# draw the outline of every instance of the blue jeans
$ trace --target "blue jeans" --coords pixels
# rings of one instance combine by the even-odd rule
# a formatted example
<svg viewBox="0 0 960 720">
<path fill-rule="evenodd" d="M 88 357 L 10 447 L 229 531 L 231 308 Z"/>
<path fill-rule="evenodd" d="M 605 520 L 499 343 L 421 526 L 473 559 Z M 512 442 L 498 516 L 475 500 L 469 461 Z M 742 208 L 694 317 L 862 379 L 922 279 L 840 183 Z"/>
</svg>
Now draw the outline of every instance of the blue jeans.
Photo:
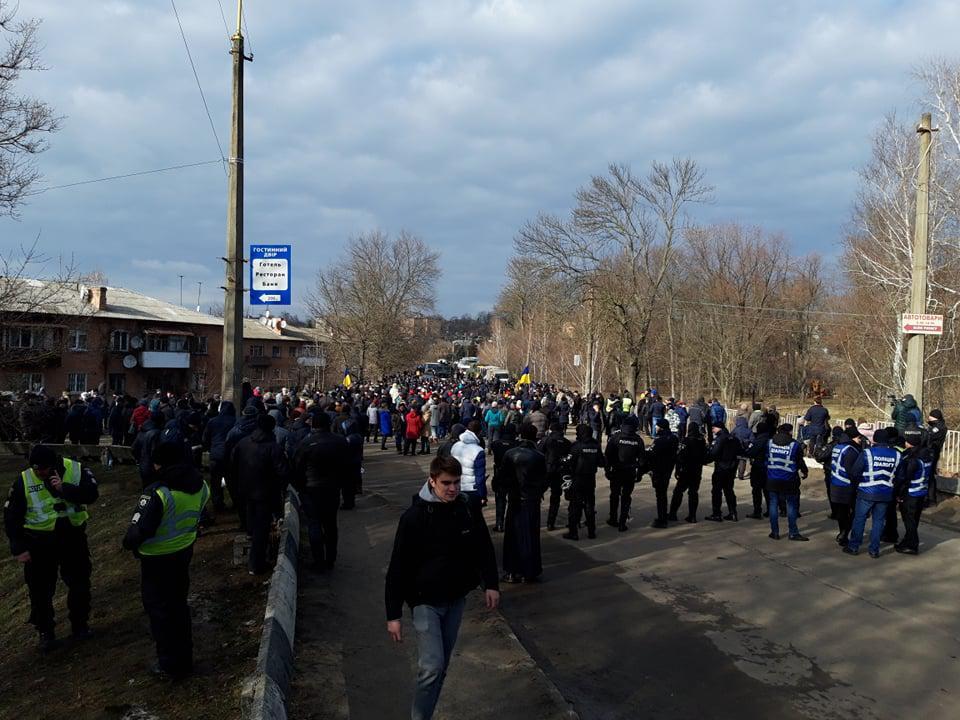
<svg viewBox="0 0 960 720">
<path fill-rule="evenodd" d="M 461 623 L 466 598 L 462 598 L 449 604 L 436 606 L 426 605 L 418 605 L 413 608 L 413 623 L 418 637 L 418 666 L 417 683 L 411 713 L 411 720 L 429 720 L 433 715 L 442 687 Z"/>
<path fill-rule="evenodd" d="M 870 553 L 878 553 L 880 548 L 880 539 L 884 529 L 887 508 L 890 501 L 874 500 L 858 494 L 855 506 L 855 514 L 848 546 L 852 550 L 858 550 L 862 542 L 867 516 L 872 516 L 869 549 Z"/>
<path fill-rule="evenodd" d="M 790 536 L 794 537 L 800 534 L 797 525 L 797 520 L 799 512 L 799 495 L 794 494 L 784 495 L 787 511 L 788 527 Z M 779 498 L 781 493 L 770 491 L 768 505 L 771 530 L 775 535 L 779 535 Z"/>
</svg>

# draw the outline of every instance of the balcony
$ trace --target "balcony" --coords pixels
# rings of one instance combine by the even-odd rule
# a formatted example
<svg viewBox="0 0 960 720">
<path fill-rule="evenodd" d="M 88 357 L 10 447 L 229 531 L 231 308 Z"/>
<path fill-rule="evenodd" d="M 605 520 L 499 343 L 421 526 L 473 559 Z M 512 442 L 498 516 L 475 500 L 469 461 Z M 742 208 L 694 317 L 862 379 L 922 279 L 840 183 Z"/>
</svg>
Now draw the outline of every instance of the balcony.
<svg viewBox="0 0 960 720">
<path fill-rule="evenodd" d="M 297 359 L 297 364 L 303 367 L 325 367 L 326 361 L 323 356 L 316 356 L 312 357 L 308 356 L 302 356 Z"/>
<path fill-rule="evenodd" d="M 168 369 L 188 369 L 190 366 L 190 352 L 144 351 L 141 356 L 141 365 L 145 368 Z"/>
</svg>

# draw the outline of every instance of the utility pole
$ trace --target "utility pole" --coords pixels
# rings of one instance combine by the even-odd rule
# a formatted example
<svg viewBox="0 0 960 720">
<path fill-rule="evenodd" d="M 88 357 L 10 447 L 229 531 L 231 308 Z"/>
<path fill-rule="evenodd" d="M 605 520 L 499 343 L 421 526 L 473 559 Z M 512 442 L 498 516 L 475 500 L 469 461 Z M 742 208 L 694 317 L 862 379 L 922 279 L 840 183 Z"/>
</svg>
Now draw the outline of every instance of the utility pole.
<svg viewBox="0 0 960 720">
<path fill-rule="evenodd" d="M 595 350 L 594 325 L 594 292 L 592 286 L 588 290 L 588 353 L 585 377 L 584 397 L 588 397 L 593 390 L 594 380 Z"/>
<path fill-rule="evenodd" d="M 233 101 L 230 155 L 228 159 L 228 196 L 225 270 L 224 323 L 221 398 L 238 403 L 241 397 L 243 358 L 243 300 L 244 260 L 243 209 L 243 62 L 253 58 L 244 55 L 244 39 L 242 33 L 242 0 L 238 0 L 237 29 L 231 40 L 232 46 L 230 53 L 233 59 Z"/>
<path fill-rule="evenodd" d="M 198 313 L 201 312 L 201 299 L 202 281 L 198 281 L 198 296 L 196 310 Z"/>
<path fill-rule="evenodd" d="M 180 274 L 182 275 L 179 275 L 180 281 L 180 298 L 179 303 L 180 307 L 183 307 L 183 281 L 184 275 Z"/>
<path fill-rule="evenodd" d="M 920 141 L 919 171 L 916 194 L 916 213 L 913 250 L 910 313 L 926 314 L 927 303 L 928 242 L 929 186 L 932 136 L 931 113 L 924 113 L 917 128 Z M 905 391 L 913 395 L 919 407 L 923 408 L 923 390 L 925 337 L 921 334 L 915 334 L 908 337 Z"/>
</svg>

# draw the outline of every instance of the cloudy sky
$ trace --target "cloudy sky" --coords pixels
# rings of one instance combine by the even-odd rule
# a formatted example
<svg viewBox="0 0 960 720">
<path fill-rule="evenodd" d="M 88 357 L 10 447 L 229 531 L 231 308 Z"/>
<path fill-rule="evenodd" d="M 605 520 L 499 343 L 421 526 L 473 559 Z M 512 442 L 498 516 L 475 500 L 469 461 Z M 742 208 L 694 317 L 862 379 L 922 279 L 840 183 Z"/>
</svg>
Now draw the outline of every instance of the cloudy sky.
<svg viewBox="0 0 960 720">
<path fill-rule="evenodd" d="M 246 0 L 247 30 L 255 61 L 246 65 L 246 242 L 294 244 L 294 303 L 302 303 L 317 271 L 335 260 L 346 237 L 375 228 L 413 231 L 442 253 L 437 308 L 447 314 L 482 311 L 494 303 L 517 228 L 540 211 L 565 212 L 577 188 L 614 161 L 641 169 L 653 160 L 688 154 L 704 166 L 717 198 L 697 219 L 738 220 L 786 233 L 796 249 L 835 253 L 857 186 L 856 172 L 869 152 L 869 135 L 891 109 L 911 119 L 921 111 L 909 72 L 922 57 L 952 53 L 960 27 L 960 2 L 943 0 L 651 2 L 631 0 Z M 22 87 L 51 103 L 66 119 L 40 163 L 45 186 L 220 158 L 201 100 L 169 0 L 20 0 L 21 15 L 44 18 L 41 35 L 48 72 L 26 78 Z M 202 281 L 203 307 L 222 301 L 225 204 L 225 170 L 215 165 L 49 192 L 32 197 L 20 220 L 0 219 L 4 247 L 37 237 L 48 255 L 75 252 L 85 268 L 100 268 L 114 283 L 177 302 L 183 273 L 186 305 L 196 303 L 197 283 Z M 178 0 L 178 8 L 224 153 L 229 142 L 230 70 L 227 36 L 217 0 Z M 235 16 L 236 0 L 221 0 L 228 22 Z"/>
</svg>

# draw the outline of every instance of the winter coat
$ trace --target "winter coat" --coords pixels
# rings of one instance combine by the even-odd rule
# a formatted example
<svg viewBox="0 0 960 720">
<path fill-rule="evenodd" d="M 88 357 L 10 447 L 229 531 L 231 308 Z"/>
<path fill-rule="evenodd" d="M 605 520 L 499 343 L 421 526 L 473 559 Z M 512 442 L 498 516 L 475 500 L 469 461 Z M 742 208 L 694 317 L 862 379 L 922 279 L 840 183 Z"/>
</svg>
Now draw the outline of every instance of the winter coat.
<svg viewBox="0 0 960 720">
<path fill-rule="evenodd" d="M 328 490 L 337 490 L 346 485 L 349 478 L 351 454 L 347 441 L 343 436 L 334 434 L 330 431 L 318 429 L 313 431 L 298 447 L 293 463 L 293 475 L 294 483 L 297 488 L 318 488 Z"/>
<path fill-rule="evenodd" d="M 487 493 L 486 484 L 486 456 L 476 434 L 469 430 L 465 430 L 451 449 L 451 456 L 455 458 L 460 462 L 462 470 L 461 481 L 461 492 L 476 492 L 481 497 L 486 497 Z"/>
<path fill-rule="evenodd" d="M 250 435 L 238 442 L 230 459 L 233 476 L 237 478 L 241 495 L 247 500 L 266 503 L 278 514 L 282 508 L 284 491 L 288 481 L 289 466 L 283 450 L 273 434 L 259 428 Z"/>
<path fill-rule="evenodd" d="M 922 423 L 922 414 L 913 396 L 907 393 L 902 400 L 896 403 L 891 415 L 898 433 L 903 434 L 908 425 L 914 424 L 920 426 Z"/>
<path fill-rule="evenodd" d="M 538 502 L 547 487 L 546 461 L 544 455 L 538 451 L 530 440 L 521 440 L 516 447 L 509 450 L 504 455 L 500 470 L 499 484 L 502 491 L 507 493 L 510 502 L 514 503 L 524 500 L 533 500 Z"/>
<path fill-rule="evenodd" d="M 406 415 L 405 422 L 406 422 L 405 437 L 408 439 L 418 439 L 422 432 L 424 425 L 423 418 L 416 411 L 412 410 Z"/>
<path fill-rule="evenodd" d="M 471 513 L 465 496 L 461 495 L 453 502 L 443 502 L 435 496 L 427 483 L 423 486 L 399 521 L 385 583 L 386 616 L 388 620 L 401 619 L 404 602 L 412 608 L 422 604 L 443 605 L 459 600 L 479 585 L 491 590 L 498 590 L 498 570 L 494 548 L 481 513 Z"/>
<path fill-rule="evenodd" d="M 229 401 L 222 401 L 220 407 L 218 415 L 209 421 L 204 429 L 202 440 L 203 447 L 208 450 L 211 461 L 222 461 L 226 459 L 225 443 L 227 436 L 236 423 L 236 415 L 233 403 Z"/>
</svg>

